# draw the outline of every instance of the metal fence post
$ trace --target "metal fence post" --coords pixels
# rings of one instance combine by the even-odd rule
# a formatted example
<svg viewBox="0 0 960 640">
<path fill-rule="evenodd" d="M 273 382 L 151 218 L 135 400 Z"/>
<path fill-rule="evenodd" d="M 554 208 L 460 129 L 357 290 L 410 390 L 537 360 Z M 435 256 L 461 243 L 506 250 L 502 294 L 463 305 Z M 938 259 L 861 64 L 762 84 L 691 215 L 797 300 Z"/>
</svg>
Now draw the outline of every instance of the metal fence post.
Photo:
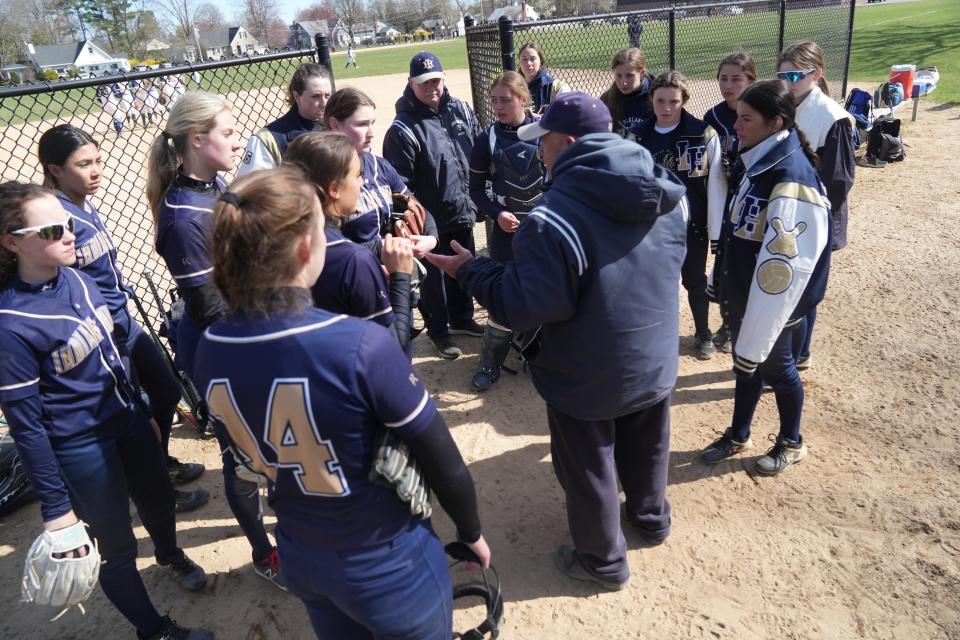
<svg viewBox="0 0 960 640">
<path fill-rule="evenodd" d="M 502 65 L 504 71 L 515 71 L 516 67 L 514 53 L 514 32 L 513 23 L 510 17 L 503 15 L 498 19 L 498 24 L 500 35 L 500 42 Z"/>
<path fill-rule="evenodd" d="M 777 53 L 778 51 L 778 58 L 784 47 L 785 30 L 786 8 L 786 0 L 780 0 L 779 7 L 779 21 L 778 44 Z"/>
<path fill-rule="evenodd" d="M 669 14 L 669 63 L 671 71 L 676 69 L 676 10 L 671 7 Z"/>
<path fill-rule="evenodd" d="M 315 36 L 315 41 L 317 52 L 318 62 L 326 68 L 330 75 L 331 91 L 336 90 L 329 47 L 329 42 L 326 34 L 319 32 Z"/>
<path fill-rule="evenodd" d="M 464 16 L 464 25 L 465 29 L 473 27 L 475 24 L 475 20 L 472 15 L 467 14 L 469 15 Z"/>
<path fill-rule="evenodd" d="M 847 92 L 847 85 L 852 47 L 852 42 L 854 27 L 854 23 L 856 0 L 850 0 L 850 8 L 846 47 L 846 54 L 845 58 L 841 94 L 842 99 L 846 98 Z M 914 121 L 916 118 L 916 109 L 917 101 L 914 102 Z M 910 96 L 905 96 L 906 100 Z"/>
</svg>

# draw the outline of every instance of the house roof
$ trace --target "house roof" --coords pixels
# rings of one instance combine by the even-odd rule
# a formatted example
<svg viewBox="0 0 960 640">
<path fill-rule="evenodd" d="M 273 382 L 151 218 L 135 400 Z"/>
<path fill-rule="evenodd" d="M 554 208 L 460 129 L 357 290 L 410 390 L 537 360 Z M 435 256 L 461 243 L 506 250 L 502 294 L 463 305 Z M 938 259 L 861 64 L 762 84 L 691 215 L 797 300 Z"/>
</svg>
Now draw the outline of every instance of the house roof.
<svg viewBox="0 0 960 640">
<path fill-rule="evenodd" d="M 41 67 L 47 67 L 69 65 L 73 65 L 83 53 L 83 49 L 88 46 L 93 46 L 99 49 L 99 53 L 108 58 L 114 59 L 119 56 L 109 52 L 107 44 L 94 39 L 70 43 L 65 43 L 49 45 L 32 45 L 34 52 L 30 57 Z"/>
<path fill-rule="evenodd" d="M 310 37 L 314 36 L 318 33 L 322 33 L 327 34 L 330 29 L 327 21 L 323 20 L 318 20 L 314 21 L 297 21 L 295 24 L 300 26 Z"/>
<path fill-rule="evenodd" d="M 85 42 L 74 43 L 34 46 L 34 52 L 33 57 L 39 66 L 43 67 L 73 64 L 77 59 L 82 51 Z"/>
<path fill-rule="evenodd" d="M 220 28 L 222 29 L 206 29 L 198 30 L 199 41 L 204 48 L 222 48 L 230 45 L 229 30 Z"/>
</svg>

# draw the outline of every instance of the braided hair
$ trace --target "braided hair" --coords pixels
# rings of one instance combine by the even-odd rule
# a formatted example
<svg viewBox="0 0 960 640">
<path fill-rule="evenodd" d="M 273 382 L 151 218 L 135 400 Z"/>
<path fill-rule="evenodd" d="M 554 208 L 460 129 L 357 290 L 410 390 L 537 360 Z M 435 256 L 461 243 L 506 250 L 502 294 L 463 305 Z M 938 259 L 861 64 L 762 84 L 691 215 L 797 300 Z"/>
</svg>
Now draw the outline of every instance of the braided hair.
<svg viewBox="0 0 960 640">
<path fill-rule="evenodd" d="M 815 170 L 819 170 L 820 164 L 819 158 L 810 146 L 806 136 L 796 125 L 796 101 L 787 84 L 779 79 L 759 81 L 748 87 L 740 97 L 740 101 L 757 111 L 768 123 L 779 116 L 783 123 L 783 130 L 791 130 L 795 131 L 799 139 L 803 153 Z"/>
</svg>

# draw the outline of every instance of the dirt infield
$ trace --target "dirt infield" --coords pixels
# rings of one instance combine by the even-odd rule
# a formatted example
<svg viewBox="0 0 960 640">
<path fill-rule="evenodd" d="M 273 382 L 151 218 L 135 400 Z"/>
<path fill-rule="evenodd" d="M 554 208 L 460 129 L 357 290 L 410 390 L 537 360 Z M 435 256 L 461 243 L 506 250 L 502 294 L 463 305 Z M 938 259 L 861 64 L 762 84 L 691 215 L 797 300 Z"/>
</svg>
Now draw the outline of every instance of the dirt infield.
<svg viewBox="0 0 960 640">
<path fill-rule="evenodd" d="M 960 411 L 960 289 L 960 185 L 952 156 L 960 143 L 960 108 L 923 104 L 917 123 L 904 123 L 908 161 L 878 169 L 859 169 L 850 204 L 849 246 L 835 255 L 828 297 L 820 307 L 812 367 L 806 374 L 804 432 L 811 455 L 779 478 L 760 478 L 747 471 L 766 447 L 765 434 L 777 431 L 773 396 L 765 394 L 754 422 L 754 448 L 742 457 L 711 467 L 698 462 L 699 450 L 729 424 L 734 392 L 729 355 L 702 362 L 693 358 L 692 323 L 685 305 L 682 311 L 680 371 L 675 393 L 669 495 L 674 509 L 673 535 L 664 545 L 649 550 L 627 532 L 632 579 L 627 590 L 608 594 L 569 580 L 555 569 L 550 556 L 557 545 L 569 542 L 562 494 L 551 470 L 544 408 L 527 375 L 505 376 L 494 390 L 478 396 L 468 384 L 478 360 L 479 339 L 458 338 L 466 354 L 453 363 L 439 359 L 424 336 L 415 341 L 415 366 L 443 413 L 476 479 L 486 534 L 502 577 L 507 604 L 503 639 L 731 638 L 960 638 L 960 480 L 958 415 Z M 202 594 L 184 593 L 158 571 L 145 531 L 135 519 L 143 578 L 158 607 L 184 623 L 207 626 L 221 639 L 313 638 L 302 604 L 252 574 L 248 546 L 225 503 L 216 442 L 199 440 L 182 428 L 175 430 L 171 452 L 186 461 L 203 460 L 209 470 L 196 484 L 212 491 L 210 505 L 179 518 L 180 543 L 210 574 L 210 587 Z M 88 603 L 85 618 L 75 611 L 54 623 L 46 622 L 55 612 L 18 603 L 20 574 L 27 549 L 40 529 L 39 509 L 34 504 L 0 520 L 0 638 L 130 638 L 134 633 L 98 589 Z M 389 123 L 402 75 L 343 82 L 369 91 L 379 105 L 378 140 Z M 479 622 L 476 608 L 454 612 L 457 630 Z M 466 72 L 450 73 L 454 94 L 470 97 Z M 449 519 L 439 512 L 434 523 L 445 540 L 454 535 Z"/>
</svg>

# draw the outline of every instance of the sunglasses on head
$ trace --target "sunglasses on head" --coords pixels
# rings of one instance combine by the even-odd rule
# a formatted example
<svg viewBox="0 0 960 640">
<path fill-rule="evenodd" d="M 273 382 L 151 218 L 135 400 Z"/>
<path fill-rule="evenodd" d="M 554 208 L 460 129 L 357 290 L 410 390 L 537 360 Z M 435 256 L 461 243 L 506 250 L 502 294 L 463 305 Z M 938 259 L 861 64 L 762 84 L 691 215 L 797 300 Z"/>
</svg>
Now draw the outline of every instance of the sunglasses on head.
<svg viewBox="0 0 960 640">
<path fill-rule="evenodd" d="M 776 77 L 784 81 L 789 84 L 793 84 L 801 80 L 814 71 L 813 69 L 809 69 L 805 70 L 781 71 L 776 72 Z"/>
<path fill-rule="evenodd" d="M 74 221 L 72 216 L 69 216 L 64 222 L 42 225 L 15 230 L 10 232 L 11 235 L 16 235 L 25 236 L 31 233 L 36 233 L 40 239 L 48 241 L 57 241 L 62 239 L 66 231 L 73 233 L 74 229 Z"/>
</svg>

